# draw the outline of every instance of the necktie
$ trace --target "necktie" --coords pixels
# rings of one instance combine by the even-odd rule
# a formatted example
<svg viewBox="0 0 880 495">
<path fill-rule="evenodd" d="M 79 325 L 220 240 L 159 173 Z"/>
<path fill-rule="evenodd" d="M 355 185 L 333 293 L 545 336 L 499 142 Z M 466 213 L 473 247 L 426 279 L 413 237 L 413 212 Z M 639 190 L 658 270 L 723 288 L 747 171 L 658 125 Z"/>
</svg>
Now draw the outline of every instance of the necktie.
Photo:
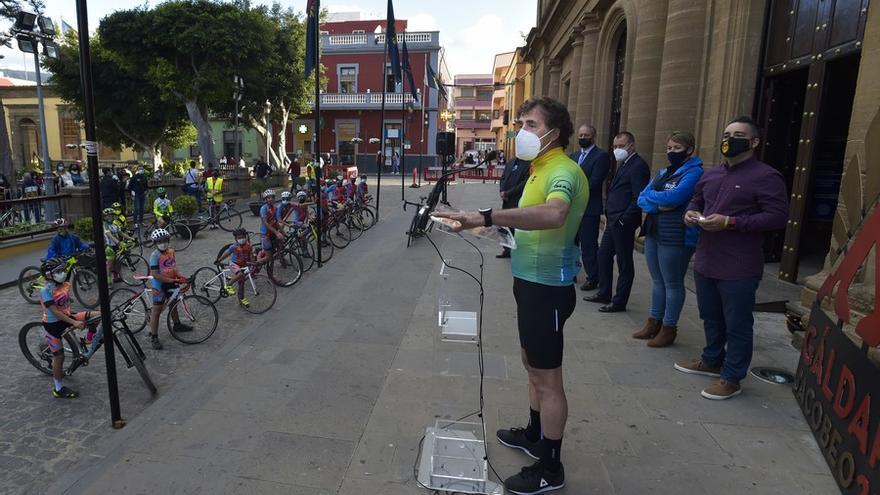
<svg viewBox="0 0 880 495">
<path fill-rule="evenodd" d="M 586 150 L 582 150 L 578 163 L 578 165 L 582 165 L 587 153 Z"/>
</svg>

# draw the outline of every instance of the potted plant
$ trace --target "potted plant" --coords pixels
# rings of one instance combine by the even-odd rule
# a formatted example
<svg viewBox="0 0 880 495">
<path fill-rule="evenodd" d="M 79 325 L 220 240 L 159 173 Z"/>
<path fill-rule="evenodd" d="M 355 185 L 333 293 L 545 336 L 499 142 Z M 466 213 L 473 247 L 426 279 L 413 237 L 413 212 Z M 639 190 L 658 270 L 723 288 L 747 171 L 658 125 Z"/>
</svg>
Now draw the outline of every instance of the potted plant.
<svg viewBox="0 0 880 495">
<path fill-rule="evenodd" d="M 194 238 L 198 232 L 204 225 L 202 220 L 193 217 L 197 211 L 197 202 L 192 196 L 186 195 L 182 195 L 175 197 L 172 201 L 172 206 L 175 212 L 178 216 L 178 221 L 191 229 Z"/>
</svg>

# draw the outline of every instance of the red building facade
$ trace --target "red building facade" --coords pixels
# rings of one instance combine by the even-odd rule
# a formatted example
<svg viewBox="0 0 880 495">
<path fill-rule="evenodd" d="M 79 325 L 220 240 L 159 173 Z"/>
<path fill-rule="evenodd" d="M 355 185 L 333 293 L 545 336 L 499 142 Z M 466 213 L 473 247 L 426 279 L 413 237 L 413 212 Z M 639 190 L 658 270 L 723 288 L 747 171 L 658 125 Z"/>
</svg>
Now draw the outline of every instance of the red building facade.
<svg viewBox="0 0 880 495">
<path fill-rule="evenodd" d="M 405 37 L 416 86 L 416 99 L 412 97 L 409 82 L 395 85 L 387 63 L 383 69 L 385 36 L 383 32 L 384 20 L 325 23 L 321 28 L 321 60 L 328 82 L 321 95 L 321 153 L 330 153 L 334 164 L 358 166 L 361 171 L 374 172 L 382 134 L 381 110 L 383 89 L 385 93 L 386 164 L 390 164 L 390 157 L 393 152 L 405 155 L 406 170 L 419 165 L 433 165 L 436 159 L 435 144 L 436 134 L 440 123 L 438 109 L 446 108 L 446 100 L 440 98 L 436 89 L 425 86 L 426 65 L 430 64 L 435 73 L 439 75 L 440 48 L 438 32 L 405 32 L 406 20 L 397 20 L 398 44 L 401 48 Z M 309 158 L 314 151 L 314 115 L 304 115 L 292 121 L 288 127 L 287 152 Z"/>
</svg>

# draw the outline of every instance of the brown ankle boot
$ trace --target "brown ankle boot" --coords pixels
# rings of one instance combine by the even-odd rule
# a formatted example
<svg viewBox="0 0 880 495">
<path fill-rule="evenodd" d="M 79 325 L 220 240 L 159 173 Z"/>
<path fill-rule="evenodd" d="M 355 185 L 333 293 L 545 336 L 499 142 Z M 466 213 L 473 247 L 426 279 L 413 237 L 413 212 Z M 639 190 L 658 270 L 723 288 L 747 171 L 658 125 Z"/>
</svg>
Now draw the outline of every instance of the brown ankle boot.
<svg viewBox="0 0 880 495">
<path fill-rule="evenodd" d="M 677 327 L 671 326 L 663 325 L 657 335 L 646 344 L 650 347 L 665 347 L 673 344 L 677 335 Z"/>
<path fill-rule="evenodd" d="M 632 337 L 636 339 L 646 340 L 654 338 L 661 329 L 662 321 L 649 318 L 648 319 L 643 328 L 639 331 L 633 334 Z"/>
</svg>

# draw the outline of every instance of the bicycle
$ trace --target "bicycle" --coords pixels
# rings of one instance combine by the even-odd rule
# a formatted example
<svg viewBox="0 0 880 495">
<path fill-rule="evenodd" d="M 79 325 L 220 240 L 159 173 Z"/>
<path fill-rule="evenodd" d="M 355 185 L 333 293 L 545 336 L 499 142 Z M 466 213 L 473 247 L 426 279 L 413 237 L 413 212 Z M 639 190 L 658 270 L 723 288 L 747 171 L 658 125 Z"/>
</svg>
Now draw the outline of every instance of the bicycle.
<svg viewBox="0 0 880 495">
<path fill-rule="evenodd" d="M 196 294 L 187 294 L 191 289 L 194 280 L 191 276 L 184 284 L 173 289 L 166 303 L 166 323 L 169 333 L 177 340 L 186 344 L 198 344 L 210 338 L 217 329 L 219 314 L 213 302 L 203 296 Z M 133 334 L 139 333 L 149 323 L 153 304 L 152 299 L 153 289 L 146 283 L 154 279 L 149 275 L 138 275 L 134 276 L 144 284 L 143 290 L 137 291 L 126 288 L 121 288 L 113 291 L 110 296 L 111 305 L 115 305 L 129 317 L 134 317 L 138 328 L 132 329 Z M 176 331 L 171 314 L 176 307 L 179 320 L 192 326 L 192 330 L 183 332 Z"/>
<path fill-rule="evenodd" d="M 297 283 L 301 278 L 304 271 L 302 260 L 297 252 L 292 249 L 287 249 L 283 240 L 278 240 L 275 244 L 272 260 L 267 263 L 266 273 L 271 281 L 276 285 L 283 287 L 289 287 Z M 260 249 L 256 250 L 259 259 Z"/>
<path fill-rule="evenodd" d="M 5 211 L 0 214 L 0 227 L 11 227 L 17 224 L 22 223 L 22 218 L 19 212 L 14 208 L 10 207 Z"/>
<path fill-rule="evenodd" d="M 289 228 L 289 232 L 285 233 L 284 244 L 282 249 L 287 250 L 291 250 L 298 255 L 303 264 L 303 271 L 306 272 L 310 270 L 314 264 L 317 257 L 316 245 L 314 239 L 311 235 L 311 229 L 307 226 L 302 225 Z M 328 247 L 322 249 L 323 262 L 327 261 L 332 257 L 333 251 L 333 245 L 328 243 Z M 329 252 L 329 256 L 324 254 Z"/>
<path fill-rule="evenodd" d="M 115 308 L 112 312 L 113 339 L 128 368 L 135 368 L 151 394 L 155 394 L 157 389 L 144 362 L 146 356 L 127 324 L 127 314 Z M 24 356 L 36 369 L 45 374 L 52 375 L 52 364 L 53 356 L 45 337 L 45 331 L 42 322 L 32 322 L 23 326 L 19 333 L 19 345 Z M 87 366 L 91 357 L 103 344 L 103 332 L 98 331 L 92 338 L 99 339 L 96 343 L 89 344 L 83 336 L 75 334 L 75 327 L 71 326 L 61 335 L 64 346 L 64 352 L 69 352 L 73 358 L 65 365 L 64 376 L 70 376 L 80 367 Z M 86 320 L 86 328 L 95 331 L 101 323 L 101 316 L 99 314 Z"/>
<path fill-rule="evenodd" d="M 181 252 L 191 245 L 193 236 L 191 229 L 186 225 L 173 218 L 162 228 L 168 231 L 171 236 L 169 242 L 170 247 L 177 252 Z M 151 237 L 152 232 L 158 227 L 158 223 L 154 223 L 146 226 L 141 233 L 140 239 L 143 246 L 151 249 L 155 244 Z"/>
<path fill-rule="evenodd" d="M 145 273 L 149 271 L 149 267 L 146 259 L 139 255 L 132 252 L 131 248 L 138 244 L 135 242 L 121 242 L 116 256 L 115 267 L 122 280 L 126 285 L 133 286 L 141 285 L 141 282 L 134 277 L 139 273 Z"/>
<path fill-rule="evenodd" d="M 427 222 L 430 209 L 428 203 L 427 204 L 428 197 L 422 196 L 421 195 L 419 203 L 404 201 L 404 211 L 406 210 L 406 206 L 415 206 L 417 211 L 412 220 L 409 228 L 406 232 L 407 236 L 407 248 L 411 246 L 415 238 L 420 237 L 425 234 L 425 225 Z M 431 231 L 433 227 L 433 223 L 427 225 L 427 232 Z"/>
<path fill-rule="evenodd" d="M 240 297 L 247 298 L 248 305 L 241 304 L 245 310 L 253 314 L 262 314 L 272 308 L 277 298 L 277 290 L 273 282 L 258 273 L 259 267 L 252 263 L 248 263 L 241 269 L 245 278 L 237 283 Z M 215 304 L 221 299 L 228 296 L 225 288 L 233 275 L 229 268 L 219 263 L 215 263 L 214 267 L 208 266 L 202 267 L 195 271 L 192 278 L 195 292 L 205 297 Z"/>
<path fill-rule="evenodd" d="M 209 204 L 208 215 L 199 217 L 207 225 L 214 225 L 227 232 L 231 232 L 242 226 L 242 216 L 241 212 L 234 208 L 235 200 L 225 200 L 219 208 L 212 200 Z"/>
<path fill-rule="evenodd" d="M 79 303 L 89 309 L 94 309 L 99 305 L 97 276 L 93 270 L 85 266 L 87 257 L 84 252 L 68 258 L 66 269 L 70 279 L 74 295 Z M 46 286 L 46 279 L 42 274 L 39 266 L 27 266 L 20 273 L 18 277 L 18 288 L 20 293 L 25 300 L 32 304 L 40 304 L 40 290 Z M 83 257 L 84 261 L 80 264 L 78 257 Z M 46 258 L 41 258 L 39 262 L 44 263 Z"/>
</svg>

